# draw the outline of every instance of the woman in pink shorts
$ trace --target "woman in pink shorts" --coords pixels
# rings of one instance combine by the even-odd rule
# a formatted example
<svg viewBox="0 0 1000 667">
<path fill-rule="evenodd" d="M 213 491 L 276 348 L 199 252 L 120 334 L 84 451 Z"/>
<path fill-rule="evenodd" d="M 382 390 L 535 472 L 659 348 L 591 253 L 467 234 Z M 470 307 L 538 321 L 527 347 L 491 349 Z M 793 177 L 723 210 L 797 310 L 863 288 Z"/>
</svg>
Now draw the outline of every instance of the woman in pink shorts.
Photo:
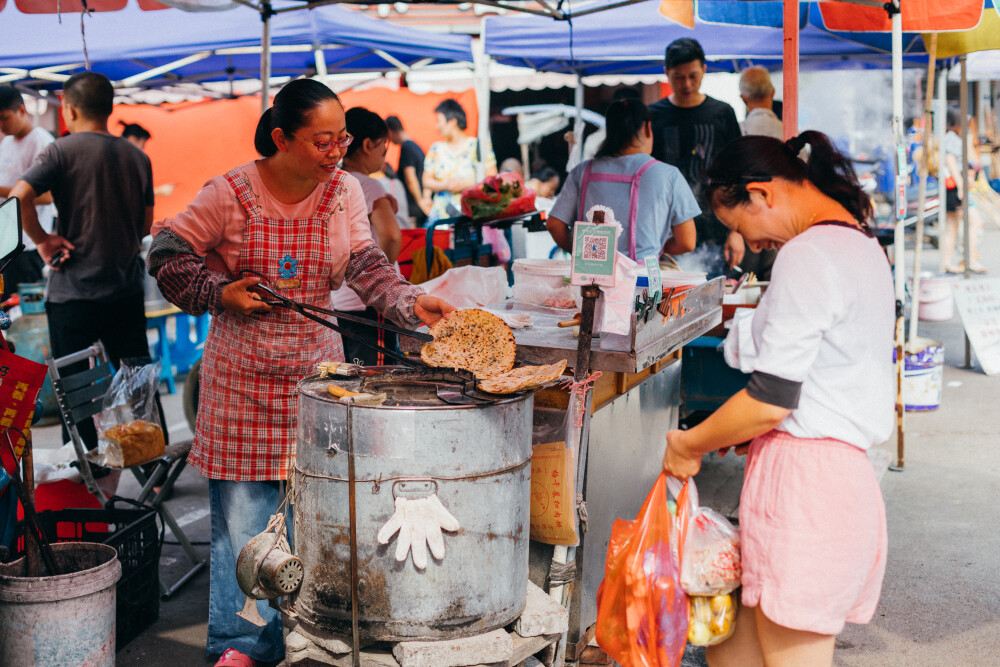
<svg viewBox="0 0 1000 667">
<path fill-rule="evenodd" d="M 888 439 L 894 424 L 894 386 L 890 354 L 894 322 L 893 282 L 887 259 L 868 227 L 873 207 L 856 180 L 852 165 L 820 132 L 805 132 L 786 143 L 764 136 L 745 136 L 720 151 L 709 170 L 706 197 L 720 221 L 741 234 L 752 250 L 779 248 L 770 284 L 754 315 L 751 328 L 756 354 L 750 383 L 696 428 L 668 433 L 663 468 L 680 479 L 697 474 L 703 454 L 750 442 L 740 509 L 740 527 L 743 563 L 742 602 L 733 638 L 707 650 L 709 665 L 832 665 L 835 638 L 846 622 L 868 623 L 876 610 L 886 563 L 887 537 L 884 502 L 865 450 Z"/>
</svg>

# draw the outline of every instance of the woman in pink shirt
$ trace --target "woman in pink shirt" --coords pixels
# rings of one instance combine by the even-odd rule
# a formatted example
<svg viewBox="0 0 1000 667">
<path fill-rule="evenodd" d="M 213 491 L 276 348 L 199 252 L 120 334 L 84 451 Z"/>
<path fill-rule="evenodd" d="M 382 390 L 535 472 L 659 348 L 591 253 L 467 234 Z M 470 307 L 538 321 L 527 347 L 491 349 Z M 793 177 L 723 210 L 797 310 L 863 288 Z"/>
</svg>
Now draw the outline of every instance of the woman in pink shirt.
<svg viewBox="0 0 1000 667">
<path fill-rule="evenodd" d="M 220 656 L 217 666 L 273 665 L 284 658 L 280 616 L 263 601 L 256 606 L 266 624 L 260 628 L 237 616 L 245 601 L 234 576 L 237 557 L 245 542 L 263 530 L 281 502 L 279 482 L 288 478 L 295 443 L 296 383 L 324 360 L 344 359 L 339 335 L 287 309 L 271 308 L 252 289 L 262 278 L 240 276 L 247 270 L 266 277 L 270 286 L 292 300 L 329 308 L 331 290 L 348 283 L 367 304 L 403 326 L 432 324 L 454 308 L 401 279 L 372 240 L 364 197 L 358 181 L 337 166 L 352 138 L 346 129 L 344 110 L 337 96 L 323 84 L 310 80 L 295 80 L 284 86 L 260 120 L 253 141 L 262 158 L 210 180 L 185 212 L 174 219 L 155 223 L 148 267 L 166 298 L 189 314 L 213 313 L 202 362 L 199 408 L 194 442 L 188 461 L 209 479 L 212 530 L 210 603 L 207 654 Z"/>
</svg>

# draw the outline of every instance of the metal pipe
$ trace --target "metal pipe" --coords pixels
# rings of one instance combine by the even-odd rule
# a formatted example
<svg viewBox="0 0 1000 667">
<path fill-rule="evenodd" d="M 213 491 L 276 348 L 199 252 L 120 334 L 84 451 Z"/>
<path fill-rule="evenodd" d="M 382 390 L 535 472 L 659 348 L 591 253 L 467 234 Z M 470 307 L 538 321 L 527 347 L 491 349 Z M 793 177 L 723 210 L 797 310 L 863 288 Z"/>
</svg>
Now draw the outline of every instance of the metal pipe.
<svg viewBox="0 0 1000 667">
<path fill-rule="evenodd" d="M 923 154 L 918 166 L 918 206 L 915 236 L 915 244 L 911 314 L 908 340 L 912 343 L 917 336 L 919 317 L 917 312 L 920 292 L 926 195 L 926 187 L 929 169 L 930 151 L 933 144 L 932 135 L 932 102 L 934 90 L 934 81 L 936 65 L 937 33 L 933 33 L 928 50 L 929 54 L 926 85 L 925 86 L 925 109 L 923 135 Z"/>
<path fill-rule="evenodd" d="M 798 135 L 798 90 L 799 68 L 799 0 L 784 0 L 783 21 L 783 104 L 782 108 L 783 136 L 786 141 Z"/>
<path fill-rule="evenodd" d="M 578 164 L 583 161 L 583 141 L 584 121 L 582 116 L 582 112 L 584 104 L 584 87 L 582 75 L 577 72 L 577 83 L 574 93 L 574 106 L 576 111 L 573 128 L 574 143 L 571 152 L 571 164 Z"/>
<path fill-rule="evenodd" d="M 962 224 L 964 240 L 963 254 L 964 260 L 964 279 L 969 280 L 971 273 L 971 254 L 970 231 L 969 208 L 971 201 L 969 190 L 968 168 L 969 162 L 968 148 L 969 144 L 968 128 L 968 88 L 966 54 L 959 56 L 960 74 L 960 106 L 961 122 L 960 127 L 962 146 L 962 161 L 960 166 L 962 187 Z M 969 338 L 963 327 L 965 348 L 965 368 L 971 368 L 971 348 Z"/>
<path fill-rule="evenodd" d="M 273 14 L 271 3 L 266 0 L 262 4 L 260 9 L 263 26 L 261 53 L 261 110 L 263 114 L 269 107 L 269 96 L 271 72 L 271 41 L 270 18 Z"/>
<path fill-rule="evenodd" d="M 895 182 L 896 209 L 895 214 L 893 260 L 896 304 L 895 344 L 897 360 L 896 366 L 897 392 L 897 469 L 902 470 L 904 466 L 905 405 L 902 394 L 905 360 L 905 319 L 904 314 L 905 292 L 905 229 L 904 222 L 906 209 L 905 176 L 907 170 L 902 142 L 902 120 L 903 102 L 902 79 L 902 26 L 898 0 L 894 0 L 892 18 L 892 60 L 893 110 L 892 131 L 896 157 Z"/>
</svg>

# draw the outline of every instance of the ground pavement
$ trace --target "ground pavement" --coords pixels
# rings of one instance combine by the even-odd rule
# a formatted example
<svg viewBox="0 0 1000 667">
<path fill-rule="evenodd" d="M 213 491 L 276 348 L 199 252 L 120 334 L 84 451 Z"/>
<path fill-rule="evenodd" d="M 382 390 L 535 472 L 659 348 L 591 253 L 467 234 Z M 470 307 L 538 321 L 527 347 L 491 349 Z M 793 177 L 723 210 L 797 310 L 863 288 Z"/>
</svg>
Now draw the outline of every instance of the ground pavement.
<svg viewBox="0 0 1000 667">
<path fill-rule="evenodd" d="M 890 543 L 887 570 L 879 608 L 871 625 L 847 627 L 838 640 L 834 664 L 859 667 L 945 665 L 1000 665 L 1000 537 L 993 524 L 999 517 L 996 504 L 1000 494 L 1000 450 L 995 439 L 1000 431 L 999 378 L 985 377 L 974 358 L 971 370 L 964 367 L 963 333 L 957 316 L 947 323 L 921 323 L 920 333 L 946 343 L 945 395 L 938 411 L 906 414 L 905 471 L 882 473 L 882 487 L 887 506 Z M 118 654 L 118 664 L 172 667 L 205 664 L 204 646 L 207 623 L 208 574 L 205 570 L 171 599 L 160 603 L 160 620 Z M 209 530 L 207 482 L 190 468 L 179 479 L 175 496 L 167 503 L 207 559 Z M 698 482 L 703 496 L 726 513 L 736 508 L 743 461 L 729 457 L 708 460 Z M 1000 226 L 988 224 L 981 247 L 984 262 L 994 276 L 1000 276 Z M 189 437 L 178 394 L 164 397 L 172 439 Z M 178 546 L 164 546 L 162 575 L 170 581 L 179 575 L 185 560 Z M 35 445 L 45 448 L 59 445 L 58 427 L 36 428 Z M 929 264 L 936 267 L 937 252 L 932 249 L 924 255 Z M 883 446 L 886 461 L 895 451 L 895 441 Z M 700 664 L 696 651 L 684 663 Z"/>
</svg>

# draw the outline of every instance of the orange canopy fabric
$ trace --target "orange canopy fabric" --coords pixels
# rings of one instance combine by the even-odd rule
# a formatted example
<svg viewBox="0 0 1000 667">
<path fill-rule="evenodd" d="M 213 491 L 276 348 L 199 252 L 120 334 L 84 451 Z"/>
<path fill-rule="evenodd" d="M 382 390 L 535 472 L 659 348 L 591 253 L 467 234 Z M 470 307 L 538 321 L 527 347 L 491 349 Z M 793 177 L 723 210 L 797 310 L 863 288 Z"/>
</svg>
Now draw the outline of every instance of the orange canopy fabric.
<svg viewBox="0 0 1000 667">
<path fill-rule="evenodd" d="M 260 116 L 260 97 L 246 97 L 230 100 L 216 100 L 156 106 L 138 105 L 117 105 L 110 120 L 111 133 L 121 133 L 119 121 L 141 124 L 153 137 L 144 147 L 153 165 L 154 186 L 172 184 L 176 189 L 168 196 L 156 196 L 154 219 L 173 217 L 185 210 L 207 180 L 255 159 L 257 154 L 253 146 L 253 135 Z M 443 100 L 450 97 L 456 99 L 464 108 L 468 117 L 468 133 L 474 135 L 478 117 L 474 92 L 417 95 L 406 89 L 396 91 L 380 88 L 356 92 L 350 91 L 339 94 L 346 108 L 362 106 L 383 116 L 398 115 L 412 139 L 426 150 L 440 138 L 435 128 L 434 108 Z M 386 159 L 393 166 L 398 162 L 398 148 L 391 146 Z"/>
<path fill-rule="evenodd" d="M 906 0 L 900 3 L 902 18 L 902 31 L 907 32 L 944 32 L 960 30 L 968 30 L 977 26 L 983 13 L 984 5 L 983 0 L 949 0 L 945 2 L 938 0 Z M 884 8 L 856 4 L 848 2 L 829 1 L 818 3 L 824 23 L 828 29 L 836 31 L 869 31 L 890 32 L 892 28 L 891 20 Z"/>
</svg>

